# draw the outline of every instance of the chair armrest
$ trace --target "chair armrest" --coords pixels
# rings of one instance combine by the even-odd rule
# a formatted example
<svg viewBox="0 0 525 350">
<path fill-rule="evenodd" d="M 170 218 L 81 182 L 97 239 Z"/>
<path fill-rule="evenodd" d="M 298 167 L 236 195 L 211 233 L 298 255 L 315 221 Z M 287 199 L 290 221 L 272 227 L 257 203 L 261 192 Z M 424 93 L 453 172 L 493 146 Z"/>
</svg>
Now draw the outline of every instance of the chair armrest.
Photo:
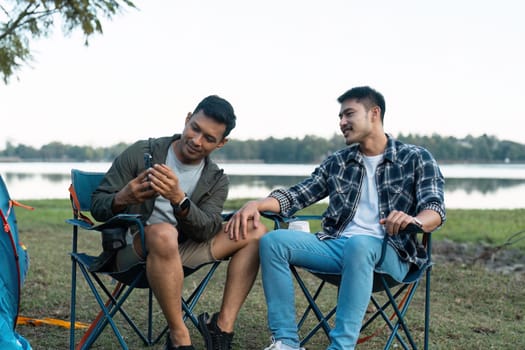
<svg viewBox="0 0 525 350">
<path fill-rule="evenodd" d="M 111 218 L 107 221 L 98 225 L 95 225 L 90 229 L 100 231 L 104 229 L 118 227 L 128 227 L 134 224 L 138 225 L 141 229 L 143 226 L 141 219 L 141 215 L 137 214 L 117 214 Z"/>
<path fill-rule="evenodd" d="M 65 222 L 75 226 L 77 226 L 85 230 L 102 232 L 102 230 L 110 228 L 121 227 L 129 227 L 132 225 L 137 225 L 139 229 L 138 233 L 139 233 L 141 241 L 142 250 L 147 254 L 147 250 L 146 248 L 145 241 L 144 226 L 141 220 L 141 214 L 117 214 L 111 218 L 107 221 L 96 225 L 92 225 L 87 222 L 80 219 L 69 219 Z"/>
<path fill-rule="evenodd" d="M 307 221 L 312 220 L 321 220 L 323 216 L 319 215 L 301 215 L 303 214 L 296 215 L 289 217 L 285 217 L 278 213 L 270 212 L 264 211 L 266 212 L 260 212 L 262 216 L 273 221 L 275 226 L 274 228 L 280 228 L 281 224 L 284 223 L 289 223 L 294 221 L 303 220 Z"/>
<path fill-rule="evenodd" d="M 287 222 L 287 218 L 277 213 L 266 211 L 262 211 L 264 212 L 260 212 L 261 216 L 263 216 L 263 217 L 271 220 L 274 221 L 275 224 L 278 225 L 278 223 L 285 223 Z"/>
<path fill-rule="evenodd" d="M 68 219 L 64 222 L 88 230 L 93 230 L 100 231 L 104 229 L 122 226 L 127 227 L 133 224 L 141 224 L 140 215 L 138 214 L 118 214 L 107 221 L 97 225 L 93 225 L 83 220 L 74 218 L 75 219 Z"/>
<path fill-rule="evenodd" d="M 402 230 L 398 232 L 398 235 L 417 234 L 421 234 L 425 235 L 426 238 L 431 233 L 423 232 L 422 228 L 413 223 L 410 223 Z M 385 234 L 382 244 L 382 249 L 380 258 L 378 264 L 377 262 L 377 266 L 380 266 L 383 262 L 385 255 L 387 243 L 389 236 Z"/>
<path fill-rule="evenodd" d="M 85 221 L 78 219 L 66 219 L 65 222 L 74 226 L 77 226 L 83 229 L 87 230 L 91 230 L 93 226 L 89 223 Z"/>
<path fill-rule="evenodd" d="M 404 234 L 425 233 L 422 229 L 422 228 L 413 223 L 409 223 L 406 228 L 402 230 L 397 234 Z"/>
<path fill-rule="evenodd" d="M 260 212 L 260 213 L 262 217 L 272 220 L 274 222 L 275 228 L 279 228 L 280 227 L 280 223 L 286 223 L 290 221 L 294 221 L 296 219 L 292 218 L 287 218 L 277 213 L 266 211 Z M 226 213 L 221 213 L 223 221 L 227 221 L 231 219 L 231 218 L 236 212 L 237 211 L 234 211 Z"/>
<path fill-rule="evenodd" d="M 233 211 L 231 212 L 223 213 L 221 214 L 223 221 L 228 221 L 233 215 L 237 211 Z"/>
</svg>

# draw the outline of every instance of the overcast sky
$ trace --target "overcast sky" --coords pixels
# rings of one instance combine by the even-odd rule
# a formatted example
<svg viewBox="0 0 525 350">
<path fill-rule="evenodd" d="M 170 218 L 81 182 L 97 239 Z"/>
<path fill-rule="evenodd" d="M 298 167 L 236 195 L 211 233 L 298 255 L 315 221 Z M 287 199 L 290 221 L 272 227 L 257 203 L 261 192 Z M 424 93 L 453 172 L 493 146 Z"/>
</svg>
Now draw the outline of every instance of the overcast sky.
<svg viewBox="0 0 525 350">
<path fill-rule="evenodd" d="M 216 93 L 232 102 L 238 117 L 238 126 L 229 137 L 239 139 L 301 137 L 306 134 L 327 137 L 339 132 L 337 97 L 351 87 L 368 84 L 383 93 L 386 99 L 385 130 L 397 136 L 398 132 L 462 137 L 486 134 L 525 144 L 525 131 L 521 126 L 525 117 L 525 0 L 453 0 L 434 1 L 275 0 L 259 1 L 225 0 L 180 1 L 136 0 L 139 10 L 129 10 L 110 21 L 103 21 L 104 34 L 91 37 L 89 46 L 85 47 L 80 32 L 64 38 L 59 26 L 52 37 L 32 42 L 35 60 L 7 85 L 0 83 L 0 149 L 4 149 L 6 141 L 38 147 L 53 141 L 79 145 L 107 146 L 149 137 L 168 135 L 181 131 L 186 114 L 205 96 Z"/>
</svg>

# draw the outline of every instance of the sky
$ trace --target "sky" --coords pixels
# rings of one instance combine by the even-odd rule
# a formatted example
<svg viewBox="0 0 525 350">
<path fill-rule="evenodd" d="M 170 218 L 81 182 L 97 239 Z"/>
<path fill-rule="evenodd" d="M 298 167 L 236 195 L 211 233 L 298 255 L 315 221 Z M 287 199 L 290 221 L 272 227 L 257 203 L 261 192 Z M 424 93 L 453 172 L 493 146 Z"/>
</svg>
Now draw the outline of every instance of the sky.
<svg viewBox="0 0 525 350">
<path fill-rule="evenodd" d="M 262 1 L 222 0 L 179 1 L 135 0 L 138 10 L 130 9 L 103 23 L 104 34 L 91 36 L 89 46 L 84 46 L 84 36 L 78 31 L 66 37 L 57 26 L 52 36 L 31 41 L 34 60 L 6 84 L 0 83 L 0 150 L 7 142 L 38 147 L 56 141 L 67 144 L 103 147 L 144 138 L 168 135 L 182 131 L 185 116 L 206 96 L 216 94 L 231 101 L 238 119 L 230 138 L 237 140 L 312 136 L 327 137 L 339 134 L 337 97 L 354 86 L 369 85 L 382 93 L 386 100 L 385 131 L 392 134 L 440 135 L 459 137 L 488 135 L 525 144 L 525 133 L 520 120 L 525 117 L 525 0 L 444 0 L 440 1 L 400 0 L 357 1 L 353 0 L 272 0 Z"/>
</svg>

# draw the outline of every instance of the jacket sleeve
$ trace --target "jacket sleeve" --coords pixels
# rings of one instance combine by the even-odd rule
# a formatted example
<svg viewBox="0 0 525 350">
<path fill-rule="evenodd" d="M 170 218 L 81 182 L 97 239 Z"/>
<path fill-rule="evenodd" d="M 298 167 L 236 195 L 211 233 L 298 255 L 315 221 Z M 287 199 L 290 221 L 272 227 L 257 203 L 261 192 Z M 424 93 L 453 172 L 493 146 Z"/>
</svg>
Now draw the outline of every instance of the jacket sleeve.
<svg viewBox="0 0 525 350">
<path fill-rule="evenodd" d="M 106 221 L 116 214 L 112 210 L 112 206 L 113 200 L 117 192 L 127 185 L 127 183 L 137 176 L 140 172 L 144 170 L 143 159 L 143 154 L 147 149 L 147 143 L 139 141 L 122 152 L 113 162 L 110 168 L 105 175 L 101 183 L 92 196 L 91 213 L 96 221 Z M 132 209 L 136 206 L 132 206 L 127 208 L 126 212 L 133 212 L 138 213 L 138 209 Z"/>
<path fill-rule="evenodd" d="M 223 219 L 221 214 L 228 194 L 229 180 L 227 176 L 222 171 L 217 174 L 216 182 L 201 196 L 195 199 L 196 194 L 192 195 L 190 206 L 187 217 L 177 217 L 178 222 L 178 226 L 183 235 L 197 242 L 202 242 L 210 239 L 218 233 L 222 228 Z M 199 182 L 203 181 L 202 178 Z"/>
</svg>

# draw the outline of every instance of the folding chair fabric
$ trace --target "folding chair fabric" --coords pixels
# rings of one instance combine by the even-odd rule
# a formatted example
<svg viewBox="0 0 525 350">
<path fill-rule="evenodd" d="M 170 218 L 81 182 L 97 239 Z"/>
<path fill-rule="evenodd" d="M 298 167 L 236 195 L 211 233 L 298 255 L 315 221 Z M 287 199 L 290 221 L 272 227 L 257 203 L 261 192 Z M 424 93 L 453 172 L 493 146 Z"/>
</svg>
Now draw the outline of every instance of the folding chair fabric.
<svg viewBox="0 0 525 350">
<path fill-rule="evenodd" d="M 109 323 L 122 349 L 129 349 L 120 330 L 113 318 L 118 312 L 147 347 L 159 342 L 167 332 L 167 326 L 158 332 L 158 336 L 153 336 L 153 295 L 146 278 L 145 262 L 139 262 L 125 271 L 109 272 L 91 271 L 90 268 L 97 257 L 83 252 L 78 252 L 78 237 L 79 229 L 98 232 L 105 228 L 111 227 L 135 225 L 139 230 L 144 249 L 144 229 L 139 215 L 129 214 L 120 214 L 103 223 L 94 223 L 90 216 L 84 214 L 90 211 L 91 196 L 104 177 L 104 173 L 98 172 L 88 172 L 72 168 L 71 177 L 70 197 L 74 217 L 65 221 L 73 227 L 72 248 L 70 255 L 72 260 L 70 349 L 89 349 Z M 75 338 L 75 326 L 77 302 L 76 296 L 77 284 L 77 271 L 80 271 L 101 311 L 92 323 L 77 345 Z M 192 312 L 220 263 L 219 261 L 201 265 L 194 269 L 184 267 L 184 275 L 187 277 L 205 265 L 209 267 L 204 276 L 188 297 L 182 299 L 182 308 L 185 321 L 188 317 L 198 330 L 198 319 Z M 124 303 L 135 289 L 147 289 L 148 298 L 148 305 L 146 319 L 147 324 L 145 331 L 140 328 L 124 308 Z M 116 285 L 112 282 L 104 282 L 104 275 L 109 276 L 114 280 L 119 281 Z"/>
</svg>

